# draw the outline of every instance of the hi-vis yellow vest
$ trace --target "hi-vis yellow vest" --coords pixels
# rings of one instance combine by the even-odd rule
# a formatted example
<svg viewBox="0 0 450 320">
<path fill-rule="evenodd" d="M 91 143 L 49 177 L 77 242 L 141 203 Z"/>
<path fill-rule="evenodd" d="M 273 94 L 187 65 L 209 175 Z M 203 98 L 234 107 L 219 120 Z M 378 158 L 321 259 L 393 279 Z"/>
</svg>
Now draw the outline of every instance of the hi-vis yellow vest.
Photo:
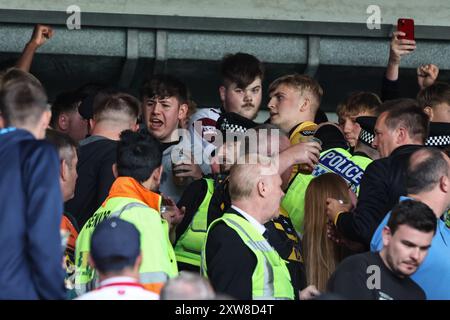
<svg viewBox="0 0 450 320">
<path fill-rule="evenodd" d="M 303 234 L 304 205 L 306 189 L 312 179 L 324 173 L 331 172 L 338 174 L 349 184 L 354 192 L 358 195 L 361 180 L 367 165 L 373 160 L 366 160 L 359 156 L 352 156 L 347 150 L 340 148 L 332 148 L 321 153 L 318 165 L 310 175 L 298 173 L 291 182 L 281 203 L 281 207 L 288 212 L 294 227 L 299 234 Z"/>
<path fill-rule="evenodd" d="M 143 202 L 134 198 L 120 197 L 114 197 L 107 200 L 104 206 L 101 206 L 87 222 L 83 227 L 77 239 L 75 258 L 76 269 L 75 286 L 78 295 L 94 289 L 98 286 L 98 278 L 95 270 L 89 266 L 88 260 L 90 249 L 91 236 L 96 226 L 105 219 L 112 217 L 118 217 L 135 225 L 140 233 L 142 257 L 142 263 L 139 270 L 140 274 L 140 282 L 145 285 L 150 285 L 156 283 L 162 283 L 167 281 L 169 277 L 175 277 L 178 273 L 175 254 L 169 238 L 169 229 L 168 224 L 160 215 L 156 210 L 151 208 Z"/>
<path fill-rule="evenodd" d="M 215 220 L 208 229 L 208 233 L 216 224 L 222 221 L 229 227 L 236 231 L 245 244 L 253 253 L 257 259 L 257 264 L 252 276 L 252 296 L 254 300 L 271 300 L 275 299 L 286 300 L 294 300 L 294 290 L 291 283 L 290 275 L 285 262 L 261 234 L 245 219 L 235 214 L 225 213 L 222 218 Z M 202 274 L 207 277 L 206 252 L 206 241 L 202 253 Z"/>
<path fill-rule="evenodd" d="M 207 184 L 207 191 L 203 201 L 194 215 L 192 221 L 189 226 L 176 243 L 175 248 L 175 252 L 177 261 L 200 267 L 201 261 L 201 252 L 206 238 L 208 214 L 208 209 L 214 190 L 214 180 L 206 177 L 204 180 Z"/>
</svg>

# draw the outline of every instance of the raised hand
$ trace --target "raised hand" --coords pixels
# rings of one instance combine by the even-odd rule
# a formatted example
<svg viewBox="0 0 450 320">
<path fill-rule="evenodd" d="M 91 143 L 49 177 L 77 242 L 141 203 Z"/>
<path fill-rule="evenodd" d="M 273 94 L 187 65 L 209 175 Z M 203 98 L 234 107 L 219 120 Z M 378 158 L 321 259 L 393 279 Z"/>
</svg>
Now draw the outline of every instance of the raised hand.
<svg viewBox="0 0 450 320">
<path fill-rule="evenodd" d="M 399 36 L 405 36 L 406 34 L 404 32 L 398 31 L 393 32 L 393 33 L 390 45 L 390 51 L 389 62 L 395 63 L 399 64 L 402 56 L 406 55 L 412 52 L 416 49 L 416 42 L 413 40 L 403 39 L 399 39 Z"/>
<path fill-rule="evenodd" d="M 30 38 L 29 44 L 34 45 L 37 49 L 41 46 L 49 39 L 53 36 L 53 30 L 50 26 L 37 24 L 34 29 L 31 39 Z"/>
<path fill-rule="evenodd" d="M 435 82 L 437 78 L 439 73 L 439 69 L 436 65 L 432 64 L 426 64 L 419 66 L 417 69 L 417 78 L 419 87 L 422 89 L 431 85 Z"/>
</svg>

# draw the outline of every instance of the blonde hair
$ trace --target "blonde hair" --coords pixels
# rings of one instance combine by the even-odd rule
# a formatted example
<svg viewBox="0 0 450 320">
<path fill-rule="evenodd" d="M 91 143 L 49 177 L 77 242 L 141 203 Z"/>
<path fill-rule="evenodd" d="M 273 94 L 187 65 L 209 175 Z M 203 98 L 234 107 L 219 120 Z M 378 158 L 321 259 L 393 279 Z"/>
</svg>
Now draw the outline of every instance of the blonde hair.
<svg viewBox="0 0 450 320">
<path fill-rule="evenodd" d="M 237 163 L 232 166 L 230 170 L 229 181 L 229 193 L 232 201 L 249 198 L 253 191 L 259 178 L 263 175 L 268 175 L 277 173 L 273 160 L 269 157 L 260 154 L 248 153 L 238 159 Z"/>
<path fill-rule="evenodd" d="M 326 213 L 326 198 L 333 198 L 342 200 L 346 203 L 350 202 L 348 187 L 343 178 L 333 173 L 326 173 L 313 179 L 308 186 L 305 195 L 305 206 L 303 248 L 307 281 L 308 285 L 315 285 L 323 293 L 326 289 L 326 285 L 329 278 L 334 271 L 338 263 L 343 257 L 343 253 L 342 248 L 337 245 L 327 237 L 327 223 L 328 219 Z"/>
<path fill-rule="evenodd" d="M 316 101 L 313 104 L 313 109 L 314 113 L 316 113 L 321 101 L 323 94 L 323 90 L 319 83 L 314 79 L 307 75 L 299 74 L 295 73 L 293 74 L 287 75 L 280 77 L 276 79 L 270 84 L 269 89 L 269 94 L 273 92 L 278 87 L 281 85 L 285 85 L 293 88 L 299 91 L 302 96 L 308 91 Z"/>
</svg>

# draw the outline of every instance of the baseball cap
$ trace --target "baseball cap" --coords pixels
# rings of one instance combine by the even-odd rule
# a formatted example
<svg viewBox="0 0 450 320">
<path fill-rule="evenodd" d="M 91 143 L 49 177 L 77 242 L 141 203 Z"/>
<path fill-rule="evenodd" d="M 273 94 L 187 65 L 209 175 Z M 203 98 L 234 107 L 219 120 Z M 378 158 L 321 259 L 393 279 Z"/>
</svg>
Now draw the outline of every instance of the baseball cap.
<svg viewBox="0 0 450 320">
<path fill-rule="evenodd" d="M 119 218 L 114 217 L 102 221 L 94 230 L 91 240 L 91 255 L 98 269 L 102 271 L 107 271 L 120 270 L 127 266 L 133 265 L 140 253 L 140 234 L 136 227 L 132 224 Z"/>
</svg>

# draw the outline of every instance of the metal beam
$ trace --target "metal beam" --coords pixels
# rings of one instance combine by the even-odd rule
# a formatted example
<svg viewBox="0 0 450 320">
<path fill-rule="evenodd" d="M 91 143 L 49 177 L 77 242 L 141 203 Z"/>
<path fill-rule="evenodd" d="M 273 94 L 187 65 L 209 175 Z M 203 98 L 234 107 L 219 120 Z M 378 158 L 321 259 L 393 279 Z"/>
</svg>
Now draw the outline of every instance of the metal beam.
<svg viewBox="0 0 450 320">
<path fill-rule="evenodd" d="M 119 85 L 121 87 L 126 88 L 130 86 L 135 73 L 138 60 L 139 56 L 139 30 L 133 29 L 128 29 L 126 34 L 127 48 L 126 55 L 126 59 L 122 69 L 121 78 L 120 76 Z"/>
<path fill-rule="evenodd" d="M 320 60 L 320 37 L 316 36 L 308 36 L 308 45 L 307 64 L 304 73 L 314 78 L 317 72 L 319 66 Z"/>
<path fill-rule="evenodd" d="M 156 31 L 155 40 L 156 38 L 155 47 L 155 61 L 154 65 L 153 74 L 164 73 L 165 73 L 167 57 L 168 36 L 168 32 L 164 30 L 158 30 Z"/>
</svg>

